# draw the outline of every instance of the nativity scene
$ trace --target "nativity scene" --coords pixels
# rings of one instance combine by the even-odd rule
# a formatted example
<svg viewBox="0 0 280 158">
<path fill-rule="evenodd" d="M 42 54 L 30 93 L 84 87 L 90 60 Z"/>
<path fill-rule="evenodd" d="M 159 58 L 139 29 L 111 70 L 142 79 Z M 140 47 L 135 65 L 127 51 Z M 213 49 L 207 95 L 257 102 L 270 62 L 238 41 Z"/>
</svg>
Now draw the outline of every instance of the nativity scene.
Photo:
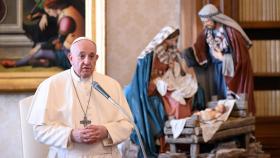
<svg viewBox="0 0 280 158">
<path fill-rule="evenodd" d="M 10 1 L 0 0 L 0 85 L 1 95 L 4 105 L 0 104 L 3 114 L 3 124 L 0 141 L 5 142 L 6 151 L 2 153 L 5 157 L 31 157 L 68 158 L 72 157 L 95 158 L 103 157 L 112 158 L 212 158 L 254 157 L 267 158 L 279 156 L 280 146 L 277 132 L 280 128 L 278 123 L 280 112 L 279 98 L 280 48 L 278 34 L 280 17 L 276 15 L 279 11 L 280 0 L 273 0 L 267 5 L 262 5 L 267 1 L 259 0 L 257 4 L 250 0 L 245 2 L 241 0 L 233 1 L 214 0 L 208 1 L 199 0 L 177 1 L 159 0 L 132 2 L 128 0 L 119 1 L 77 0 L 28 0 Z M 17 145 L 6 139 L 7 132 L 20 136 Z M 18 29 L 7 28 L 13 19 L 18 19 L 13 25 L 17 25 Z M 11 146 L 17 148 L 19 152 L 12 152 Z M 255 6 L 259 12 L 254 12 L 251 6 Z M 19 124 L 9 122 L 19 120 Z M 18 112 L 9 112 L 15 108 Z M 14 78 L 19 82 L 14 85 Z"/>
</svg>

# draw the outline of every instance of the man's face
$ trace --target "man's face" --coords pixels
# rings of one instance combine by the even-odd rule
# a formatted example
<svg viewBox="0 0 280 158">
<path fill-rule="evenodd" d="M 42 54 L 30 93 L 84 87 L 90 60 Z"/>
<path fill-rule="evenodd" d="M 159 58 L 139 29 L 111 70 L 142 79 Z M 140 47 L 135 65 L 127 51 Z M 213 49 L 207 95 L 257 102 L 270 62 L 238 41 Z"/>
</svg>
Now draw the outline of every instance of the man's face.
<svg viewBox="0 0 280 158">
<path fill-rule="evenodd" d="M 90 77 L 93 72 L 95 68 L 96 62 L 98 58 L 98 56 L 96 53 L 96 45 L 92 42 L 88 40 L 81 40 L 77 42 L 71 47 L 71 49 L 69 55 L 69 59 L 72 66 L 77 75 L 81 77 L 82 78 L 86 78 Z"/>
<path fill-rule="evenodd" d="M 212 29 L 216 26 L 215 25 L 214 21 L 208 18 L 203 18 L 202 22 L 204 27 L 205 28 Z"/>
</svg>

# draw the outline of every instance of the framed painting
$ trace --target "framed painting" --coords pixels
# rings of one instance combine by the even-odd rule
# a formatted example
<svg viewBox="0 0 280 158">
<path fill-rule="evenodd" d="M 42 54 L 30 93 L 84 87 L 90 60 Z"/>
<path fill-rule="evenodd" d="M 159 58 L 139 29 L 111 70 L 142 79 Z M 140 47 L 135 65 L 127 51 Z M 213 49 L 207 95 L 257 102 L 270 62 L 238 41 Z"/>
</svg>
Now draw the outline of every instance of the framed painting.
<svg viewBox="0 0 280 158">
<path fill-rule="evenodd" d="M 1 62 L 0 69 L 0 91 L 4 92 L 25 91 L 35 91 L 38 85 L 47 78 L 67 68 L 56 65 L 46 58 L 39 58 L 38 61 L 30 57 L 39 52 L 44 52 L 46 46 L 42 44 L 54 44 L 52 40 L 62 36 L 60 25 L 58 25 L 62 20 L 58 19 L 59 15 L 55 18 L 51 19 L 48 18 L 52 18 L 45 10 L 46 5 L 42 5 L 49 0 L 0 0 L 0 62 Z M 76 24 L 74 30 L 76 30 L 83 27 L 84 34 L 80 36 L 87 36 L 98 42 L 104 43 L 104 34 L 97 38 L 96 35 L 97 24 L 96 19 L 96 11 L 95 7 L 99 4 L 94 0 L 90 1 L 80 0 L 65 0 L 66 5 L 63 9 L 72 7 L 78 11 L 74 14 L 80 13 L 83 21 L 84 21 L 84 26 L 80 27 Z M 57 30 L 53 30 L 55 35 L 45 40 L 46 35 L 39 37 L 40 33 L 34 31 L 34 27 L 35 25 L 38 31 L 40 21 L 44 14 L 47 15 L 48 25 L 51 25 L 52 20 L 54 20 L 56 26 L 58 26 Z M 60 48 L 65 49 L 64 42 L 60 43 L 64 46 Z M 67 40 L 67 35 L 66 33 L 63 40 Z M 103 66 L 99 66 L 102 73 Z M 72 17 L 75 21 L 78 17 Z M 38 45 L 40 45 L 40 49 L 36 49 Z M 52 34 L 48 31 L 47 35 Z M 24 64 L 20 65 L 22 60 Z M 56 47 L 56 45 L 49 48 Z M 47 64 L 43 65 L 45 61 Z M 104 13 L 104 10 L 100 11 Z M 50 27 L 54 29 L 54 26 Z M 104 2 L 103 4 L 102 3 L 104 9 Z M 38 15 L 38 17 L 34 17 Z"/>
</svg>

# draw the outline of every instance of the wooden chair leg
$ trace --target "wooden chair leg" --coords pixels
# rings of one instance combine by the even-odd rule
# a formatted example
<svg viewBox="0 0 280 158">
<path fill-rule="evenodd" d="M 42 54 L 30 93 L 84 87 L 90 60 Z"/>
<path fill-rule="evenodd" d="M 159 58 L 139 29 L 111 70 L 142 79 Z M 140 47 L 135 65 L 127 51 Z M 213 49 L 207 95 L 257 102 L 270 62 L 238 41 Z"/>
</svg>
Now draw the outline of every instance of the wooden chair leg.
<svg viewBox="0 0 280 158">
<path fill-rule="evenodd" d="M 176 145 L 174 144 L 170 144 L 170 152 L 172 153 L 176 153 Z"/>
<path fill-rule="evenodd" d="M 245 149 L 248 150 L 249 149 L 250 141 L 250 134 L 252 133 L 249 133 L 245 134 Z"/>
<path fill-rule="evenodd" d="M 190 154 L 191 158 L 197 158 L 199 154 L 200 150 L 200 148 L 199 144 L 190 144 Z"/>
</svg>

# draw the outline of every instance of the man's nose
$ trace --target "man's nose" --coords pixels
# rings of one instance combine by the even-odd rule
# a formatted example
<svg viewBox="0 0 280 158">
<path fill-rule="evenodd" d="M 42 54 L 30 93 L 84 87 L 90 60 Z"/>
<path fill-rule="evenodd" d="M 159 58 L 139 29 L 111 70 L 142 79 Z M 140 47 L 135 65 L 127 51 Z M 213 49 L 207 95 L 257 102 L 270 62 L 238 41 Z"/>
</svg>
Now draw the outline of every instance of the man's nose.
<svg viewBox="0 0 280 158">
<path fill-rule="evenodd" d="M 84 60 L 84 63 L 88 64 L 91 63 L 91 59 L 92 61 L 91 57 L 87 56 L 86 56 Z"/>
</svg>

